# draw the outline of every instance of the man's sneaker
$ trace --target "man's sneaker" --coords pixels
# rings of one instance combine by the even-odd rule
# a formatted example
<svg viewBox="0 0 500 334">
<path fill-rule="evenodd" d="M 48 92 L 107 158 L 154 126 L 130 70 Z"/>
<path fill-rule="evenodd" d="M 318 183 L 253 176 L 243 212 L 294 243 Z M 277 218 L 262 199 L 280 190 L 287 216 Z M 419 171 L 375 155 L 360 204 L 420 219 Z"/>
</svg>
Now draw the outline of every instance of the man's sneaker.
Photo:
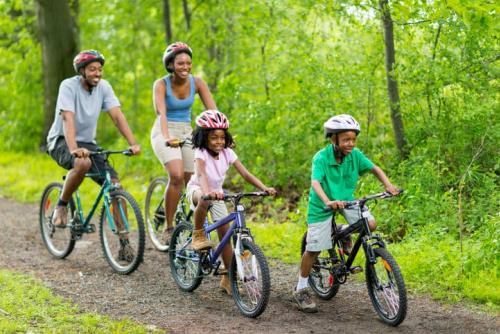
<svg viewBox="0 0 500 334">
<path fill-rule="evenodd" d="M 53 214 L 53 225 L 56 227 L 62 228 L 66 227 L 67 223 L 68 215 L 68 208 L 65 206 L 57 206 Z"/>
<path fill-rule="evenodd" d="M 174 227 L 169 227 L 171 228 L 166 228 L 164 229 L 160 238 L 161 243 L 165 245 L 169 245 L 174 231 Z"/>
<path fill-rule="evenodd" d="M 312 298 L 310 294 L 310 288 L 308 287 L 297 291 L 294 291 L 293 296 L 293 297 L 297 304 L 299 309 L 300 310 L 306 313 L 314 313 L 318 312 L 318 309 Z"/>
<path fill-rule="evenodd" d="M 128 242 L 126 244 L 122 244 L 119 251 L 118 258 L 119 261 L 124 261 L 130 263 L 134 260 L 135 256 L 135 253 L 133 248 L 132 248 Z"/>
</svg>

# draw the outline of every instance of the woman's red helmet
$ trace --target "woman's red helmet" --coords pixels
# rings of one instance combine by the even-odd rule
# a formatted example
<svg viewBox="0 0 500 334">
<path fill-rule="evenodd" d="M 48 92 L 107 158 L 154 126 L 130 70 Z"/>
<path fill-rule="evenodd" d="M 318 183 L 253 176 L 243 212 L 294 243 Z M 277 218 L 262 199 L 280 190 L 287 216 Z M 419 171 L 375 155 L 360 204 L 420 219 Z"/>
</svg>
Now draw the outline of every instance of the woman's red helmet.
<svg viewBox="0 0 500 334">
<path fill-rule="evenodd" d="M 180 42 L 175 42 L 175 43 L 168 45 L 164 52 L 163 57 L 163 63 L 166 69 L 170 74 L 174 71 L 172 69 L 168 67 L 168 64 L 174 59 L 176 55 L 183 52 L 186 53 L 192 58 L 192 51 L 190 47 L 186 43 Z"/>
</svg>

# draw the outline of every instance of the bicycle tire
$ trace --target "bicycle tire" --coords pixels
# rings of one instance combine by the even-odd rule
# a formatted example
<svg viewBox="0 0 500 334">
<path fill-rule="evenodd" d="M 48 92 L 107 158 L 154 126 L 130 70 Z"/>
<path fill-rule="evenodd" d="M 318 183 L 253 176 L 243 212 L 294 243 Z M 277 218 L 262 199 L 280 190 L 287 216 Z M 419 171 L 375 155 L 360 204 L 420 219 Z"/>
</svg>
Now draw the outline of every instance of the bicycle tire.
<svg viewBox="0 0 500 334">
<path fill-rule="evenodd" d="M 366 267 L 366 279 L 369 296 L 377 313 L 384 323 L 393 326 L 398 326 L 405 318 L 407 310 L 407 299 L 405 286 L 403 277 L 401 273 L 400 269 L 392 255 L 385 248 L 374 248 L 374 252 L 377 262 L 371 265 L 367 256 Z"/>
<path fill-rule="evenodd" d="M 160 237 L 166 222 L 165 211 L 164 194 L 168 185 L 168 181 L 166 177 L 157 177 L 152 180 L 147 190 L 145 202 L 145 213 L 144 215 L 147 227 L 149 237 L 156 249 L 163 252 L 168 251 L 169 245 L 162 242 Z"/>
<path fill-rule="evenodd" d="M 320 252 L 317 259 L 313 265 L 308 279 L 309 285 L 315 294 L 322 300 L 329 300 L 335 296 L 338 292 L 340 285 L 335 279 L 332 273 L 332 265 L 331 259 L 334 248 Z M 302 239 L 301 246 L 301 255 L 303 255 L 305 251 L 307 242 L 307 232 L 305 232 Z"/>
<path fill-rule="evenodd" d="M 246 239 L 241 239 L 242 251 L 242 266 L 241 271 L 243 278 L 239 275 L 236 255 L 234 251 L 229 272 L 229 277 L 231 284 L 233 298 L 240 312 L 247 317 L 254 318 L 258 317 L 266 308 L 269 300 L 270 292 L 270 277 L 268 265 L 265 256 L 259 247 L 250 240 Z"/>
<path fill-rule="evenodd" d="M 181 290 L 188 292 L 192 292 L 201 284 L 203 277 L 199 253 L 191 249 L 190 248 L 192 232 L 192 226 L 187 223 L 181 223 L 175 227 L 169 248 L 169 259 L 172 277 Z"/>
<path fill-rule="evenodd" d="M 43 191 L 40 203 L 39 216 L 39 226 L 43 241 L 49 253 L 56 258 L 60 259 L 64 259 L 73 251 L 76 241 L 72 235 L 71 227 L 59 228 L 55 228 L 52 224 L 52 218 L 63 187 L 61 183 L 54 182 L 49 184 Z M 74 221 L 75 207 L 73 199 L 71 199 L 68 204 L 68 214 L 69 212 L 68 222 Z"/>
<path fill-rule="evenodd" d="M 126 275 L 134 272 L 143 260 L 145 244 L 145 235 L 143 218 L 139 207 L 132 195 L 123 190 L 115 190 L 110 195 L 110 203 L 117 202 L 119 212 L 115 215 L 113 212 L 114 206 L 110 204 L 110 210 L 106 213 L 106 208 L 103 204 L 99 224 L 100 232 L 100 238 L 103 251 L 106 260 L 113 270 L 119 274 Z M 124 227 L 119 234 L 115 221 L 118 214 L 121 219 L 125 221 Z M 121 249 L 125 243 L 129 245 L 132 251 L 122 257 Z M 112 217 L 115 230 L 112 229 L 108 220 L 108 214 Z M 124 241 L 125 238 L 120 239 L 118 235 L 122 233 L 127 236 L 128 243 Z"/>
</svg>

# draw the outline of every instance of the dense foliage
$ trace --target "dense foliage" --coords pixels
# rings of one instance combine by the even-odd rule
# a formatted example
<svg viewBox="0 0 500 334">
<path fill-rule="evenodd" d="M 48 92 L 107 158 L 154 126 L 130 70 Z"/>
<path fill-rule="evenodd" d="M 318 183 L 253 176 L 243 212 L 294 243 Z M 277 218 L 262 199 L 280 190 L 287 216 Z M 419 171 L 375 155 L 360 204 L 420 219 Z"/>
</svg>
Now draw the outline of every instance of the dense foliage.
<svg viewBox="0 0 500 334">
<path fill-rule="evenodd" d="M 191 14 L 188 28 L 181 1 L 170 1 L 174 40 L 187 41 L 194 50 L 194 74 L 201 76 L 209 83 L 219 109 L 229 115 L 237 144 L 237 151 L 243 162 L 266 182 L 279 188 L 285 198 L 279 211 L 279 221 L 303 222 L 306 203 L 303 195 L 308 191 L 311 156 L 326 143 L 322 137 L 322 123 L 332 114 L 351 113 L 360 121 L 363 129 L 357 145 L 386 171 L 394 182 L 408 191 L 398 205 L 380 204 L 377 211 L 381 228 L 392 240 L 431 242 L 441 235 L 454 243 L 448 250 L 459 264 L 456 276 L 486 273 L 498 279 L 500 250 L 498 226 L 500 201 L 498 188 L 500 127 L 499 122 L 499 80 L 498 5 L 491 1 L 431 1 L 405 0 L 390 2 L 395 27 L 396 65 L 395 75 L 399 83 L 401 107 L 410 154 L 408 159 L 401 161 L 395 146 L 389 112 L 384 64 L 384 46 L 377 1 L 334 1 L 260 0 L 251 2 L 206 0 L 188 2 Z M 158 1 L 81 1 L 79 21 L 81 48 L 96 48 L 107 56 L 105 77 L 112 83 L 128 119 L 145 150 L 139 165 L 143 175 L 151 176 L 163 172 L 150 149 L 149 134 L 154 118 L 151 101 L 151 87 L 154 79 L 164 75 L 161 58 L 165 43 L 162 7 Z M 29 1 L 11 0 L 0 3 L 0 137 L 6 149 L 31 152 L 37 149 L 43 110 L 41 52 L 37 39 L 33 4 Z M 98 131 L 99 139 L 110 146 L 116 145 L 119 136 L 108 119 L 103 118 Z M 371 176 L 363 180 L 359 194 L 381 190 Z M 199 113 L 202 107 L 198 100 L 193 113 Z M 235 178 L 232 182 L 238 187 L 242 180 Z"/>
</svg>

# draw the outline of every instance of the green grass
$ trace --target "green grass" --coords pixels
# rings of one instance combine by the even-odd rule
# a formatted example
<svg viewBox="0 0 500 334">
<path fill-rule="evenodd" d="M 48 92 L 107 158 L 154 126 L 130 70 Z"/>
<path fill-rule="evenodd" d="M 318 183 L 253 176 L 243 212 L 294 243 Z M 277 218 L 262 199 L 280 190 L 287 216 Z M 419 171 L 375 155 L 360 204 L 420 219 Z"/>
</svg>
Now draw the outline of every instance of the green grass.
<svg viewBox="0 0 500 334">
<path fill-rule="evenodd" d="M 159 332 L 155 330 L 151 330 L 130 320 L 113 321 L 107 317 L 95 314 L 81 312 L 77 307 L 66 302 L 61 298 L 53 295 L 48 288 L 44 287 L 42 283 L 25 275 L 22 275 L 4 270 L 0 270 L 0 333 L 7 333 L 29 332 L 36 333 L 146 333 Z"/>
</svg>

